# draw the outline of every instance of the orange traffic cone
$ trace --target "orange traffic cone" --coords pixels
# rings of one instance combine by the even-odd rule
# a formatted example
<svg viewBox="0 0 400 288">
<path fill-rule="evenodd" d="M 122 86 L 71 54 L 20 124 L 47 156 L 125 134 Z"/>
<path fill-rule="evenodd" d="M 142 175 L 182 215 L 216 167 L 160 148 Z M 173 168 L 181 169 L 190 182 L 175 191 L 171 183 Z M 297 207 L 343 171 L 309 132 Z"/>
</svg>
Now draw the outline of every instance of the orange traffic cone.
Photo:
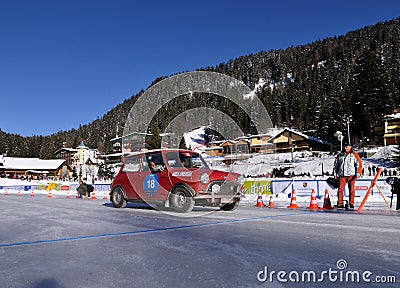
<svg viewBox="0 0 400 288">
<path fill-rule="evenodd" d="M 108 200 L 107 192 L 104 192 L 103 200 Z"/>
<path fill-rule="evenodd" d="M 97 199 L 95 195 L 95 194 L 94 190 L 91 194 L 91 200 L 96 200 Z"/>
<path fill-rule="evenodd" d="M 50 191 L 49 189 L 47 198 L 53 198 L 52 194 L 51 193 L 51 189 Z"/>
<path fill-rule="evenodd" d="M 269 204 L 268 203 L 268 208 L 275 208 L 274 199 L 273 201 L 273 197 L 271 194 Z"/>
<path fill-rule="evenodd" d="M 31 192 L 30 196 L 33 197 L 34 197 L 34 191 L 32 189 Z"/>
<path fill-rule="evenodd" d="M 75 198 L 80 198 L 80 195 L 77 191 Z"/>
<path fill-rule="evenodd" d="M 254 206 L 261 207 L 265 207 L 262 197 L 261 193 L 259 193 L 258 196 L 257 200 L 257 204 Z"/>
<path fill-rule="evenodd" d="M 331 203 L 329 194 L 328 189 L 325 189 L 325 193 L 323 207 L 319 209 L 324 210 L 333 210 L 333 207 Z"/>
<path fill-rule="evenodd" d="M 68 190 L 67 193 L 66 199 L 70 199 L 70 194 Z"/>
<path fill-rule="evenodd" d="M 8 189 L 6 189 L 4 196 L 8 196 Z"/>
<path fill-rule="evenodd" d="M 21 195 L 20 190 L 18 190 L 17 195 L 19 198 Z"/>
<path fill-rule="evenodd" d="M 310 204 L 307 208 L 308 209 L 315 210 L 319 209 L 316 199 L 316 194 L 314 189 L 312 189 L 311 199 Z"/>
<path fill-rule="evenodd" d="M 286 208 L 294 209 L 301 208 L 297 205 L 296 200 L 296 193 L 294 189 L 292 192 L 290 205 Z"/>
</svg>

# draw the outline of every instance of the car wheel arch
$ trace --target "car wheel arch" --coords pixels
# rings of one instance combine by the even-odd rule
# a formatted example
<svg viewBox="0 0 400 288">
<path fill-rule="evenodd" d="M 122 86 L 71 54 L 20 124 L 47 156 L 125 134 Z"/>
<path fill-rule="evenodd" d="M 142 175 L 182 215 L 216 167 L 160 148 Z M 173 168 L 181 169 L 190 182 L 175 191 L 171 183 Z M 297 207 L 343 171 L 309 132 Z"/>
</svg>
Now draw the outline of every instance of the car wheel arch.
<svg viewBox="0 0 400 288">
<path fill-rule="evenodd" d="M 189 184 L 183 183 L 177 183 L 179 184 L 175 184 L 170 190 L 168 194 L 168 198 L 177 188 L 182 188 L 188 191 L 189 192 L 191 197 L 193 197 L 197 194 L 196 193 L 193 188 L 188 185 Z"/>
<path fill-rule="evenodd" d="M 118 188 L 119 189 L 122 191 L 123 195 L 124 198 L 127 199 L 127 196 L 124 188 L 120 185 L 117 185 L 113 187 L 110 192 L 109 195 L 111 195 L 113 190 Z"/>
<path fill-rule="evenodd" d="M 169 205 L 173 210 L 180 213 L 184 213 L 192 211 L 193 208 L 195 204 L 194 196 L 194 192 L 192 188 L 187 186 L 188 185 L 175 185 L 173 189 L 171 189 L 171 191 L 168 197 Z"/>
</svg>

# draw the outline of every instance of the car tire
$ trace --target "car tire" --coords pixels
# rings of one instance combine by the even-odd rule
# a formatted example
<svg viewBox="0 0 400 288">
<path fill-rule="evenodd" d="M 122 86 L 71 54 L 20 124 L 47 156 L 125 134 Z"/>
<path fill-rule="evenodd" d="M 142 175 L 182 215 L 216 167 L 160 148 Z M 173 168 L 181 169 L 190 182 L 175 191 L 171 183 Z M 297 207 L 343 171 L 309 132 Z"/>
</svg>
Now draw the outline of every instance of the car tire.
<svg viewBox="0 0 400 288">
<path fill-rule="evenodd" d="M 124 194 L 122 188 L 118 187 L 117 187 L 113 189 L 111 195 L 111 201 L 114 207 L 117 208 L 125 208 L 127 203 L 125 197 L 124 199 Z"/>
<path fill-rule="evenodd" d="M 239 203 L 239 201 L 234 202 L 228 203 L 227 203 L 220 207 L 220 210 L 225 211 L 230 211 L 234 210 L 238 207 Z"/>
<path fill-rule="evenodd" d="M 173 191 L 170 196 L 170 205 L 175 212 L 184 213 L 192 211 L 192 210 L 194 206 L 195 202 L 188 190 L 182 187 L 178 187 L 173 190 Z"/>
</svg>

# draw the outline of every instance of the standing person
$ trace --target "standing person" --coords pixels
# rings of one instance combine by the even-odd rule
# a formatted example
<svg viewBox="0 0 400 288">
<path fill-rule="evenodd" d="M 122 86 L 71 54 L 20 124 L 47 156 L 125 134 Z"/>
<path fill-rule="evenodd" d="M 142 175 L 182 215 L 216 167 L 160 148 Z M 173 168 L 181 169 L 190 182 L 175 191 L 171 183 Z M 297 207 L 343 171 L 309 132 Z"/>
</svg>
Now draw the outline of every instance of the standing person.
<svg viewBox="0 0 400 288">
<path fill-rule="evenodd" d="M 349 192 L 349 208 L 354 210 L 354 205 L 355 191 L 354 186 L 357 179 L 362 173 L 362 162 L 358 154 L 354 152 L 350 143 L 346 143 L 342 152 L 338 154 L 335 160 L 334 169 L 334 174 L 335 178 L 339 178 L 338 194 L 337 209 L 343 209 L 344 207 L 343 202 L 345 185 L 348 184 Z"/>
</svg>

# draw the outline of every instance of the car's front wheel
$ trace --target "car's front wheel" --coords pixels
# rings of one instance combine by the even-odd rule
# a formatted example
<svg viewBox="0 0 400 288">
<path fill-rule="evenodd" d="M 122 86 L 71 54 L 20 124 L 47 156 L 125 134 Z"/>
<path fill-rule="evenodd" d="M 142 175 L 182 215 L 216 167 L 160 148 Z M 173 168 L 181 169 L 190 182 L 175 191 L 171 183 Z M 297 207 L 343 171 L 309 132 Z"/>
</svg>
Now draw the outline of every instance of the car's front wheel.
<svg viewBox="0 0 400 288">
<path fill-rule="evenodd" d="M 173 210 L 180 213 L 184 213 L 192 211 L 192 210 L 194 206 L 195 202 L 193 198 L 188 190 L 182 187 L 179 187 L 175 188 L 170 196 L 170 204 Z"/>
<path fill-rule="evenodd" d="M 122 188 L 118 187 L 117 187 L 113 189 L 111 193 L 111 201 L 114 207 L 117 208 L 125 208 L 127 203 L 125 197 L 124 199 L 124 194 Z"/>
</svg>

